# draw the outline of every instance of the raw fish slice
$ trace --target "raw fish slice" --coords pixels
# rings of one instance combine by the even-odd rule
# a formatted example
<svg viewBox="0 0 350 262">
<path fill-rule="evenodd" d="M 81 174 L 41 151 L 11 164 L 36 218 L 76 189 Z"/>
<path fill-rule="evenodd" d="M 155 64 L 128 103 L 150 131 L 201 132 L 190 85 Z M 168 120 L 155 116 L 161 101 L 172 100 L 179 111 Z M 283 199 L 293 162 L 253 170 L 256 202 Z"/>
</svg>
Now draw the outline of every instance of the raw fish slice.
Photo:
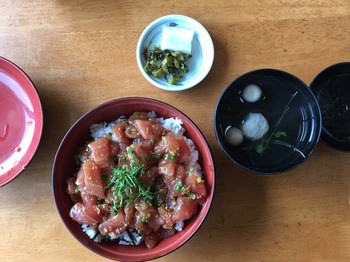
<svg viewBox="0 0 350 262">
<path fill-rule="evenodd" d="M 108 235 L 112 237 L 114 237 L 120 234 L 125 231 L 128 225 L 125 220 L 125 214 L 123 210 L 121 210 L 116 214 L 118 215 L 113 215 L 111 214 L 107 219 L 107 220 L 100 224 L 99 229 L 102 235 Z"/>
<path fill-rule="evenodd" d="M 172 217 L 173 221 L 176 221 L 181 220 L 187 218 L 191 216 L 197 212 L 197 208 L 198 204 L 197 202 L 192 200 L 187 197 L 178 197 L 177 200 L 177 202 L 173 212 Z"/>
<path fill-rule="evenodd" d="M 166 158 L 171 159 L 176 159 L 177 164 L 178 163 L 182 163 L 186 161 L 190 156 L 191 153 L 189 148 L 186 142 L 183 137 L 183 136 L 178 137 L 174 137 L 171 132 L 171 134 L 170 135 L 162 136 L 161 140 L 155 147 L 155 153 L 160 154 L 167 154 Z"/>
<path fill-rule="evenodd" d="M 84 192 L 81 194 L 81 198 L 83 202 L 83 204 L 88 205 L 97 205 L 98 201 L 97 197 L 93 195 L 89 195 Z"/>
<path fill-rule="evenodd" d="M 79 170 L 75 184 L 81 189 L 83 189 L 85 186 L 85 173 L 82 165 Z"/>
<path fill-rule="evenodd" d="M 82 167 L 85 175 L 85 185 L 84 190 L 87 194 L 96 196 L 100 198 L 100 199 L 104 199 L 105 195 L 103 190 L 104 186 L 101 177 L 101 168 L 92 161 L 82 163 Z"/>
<path fill-rule="evenodd" d="M 112 150 L 109 141 L 109 139 L 105 137 L 102 137 L 92 142 L 88 145 L 91 150 L 91 157 L 93 161 L 97 164 L 101 166 L 108 166 L 112 164 L 111 155 Z"/>
<path fill-rule="evenodd" d="M 98 207 L 94 205 L 84 205 L 78 202 L 71 209 L 69 214 L 72 219 L 82 224 L 92 225 L 96 223 L 99 223 L 103 221 L 103 218 Z"/>
<path fill-rule="evenodd" d="M 162 135 L 164 128 L 156 122 L 143 120 L 135 120 L 134 122 L 135 126 L 140 134 L 141 134 L 143 138 L 147 140 L 151 139 L 151 140 L 155 141 L 159 140 Z"/>
<path fill-rule="evenodd" d="M 159 174 L 163 175 L 168 179 L 173 179 L 175 174 L 176 168 L 176 160 L 174 159 L 169 159 L 163 158 L 159 163 Z"/>
<path fill-rule="evenodd" d="M 117 142 L 119 143 L 130 144 L 129 138 L 125 135 L 125 131 L 127 126 L 127 122 L 125 121 L 121 121 L 112 127 L 113 139 Z"/>
<path fill-rule="evenodd" d="M 149 163 L 152 159 L 152 157 L 151 153 L 153 149 L 153 147 L 152 142 L 148 140 L 149 141 L 144 141 L 139 143 L 133 144 L 130 147 L 130 148 L 138 161 L 142 163 L 145 162 Z M 130 162 L 133 162 L 134 160 L 134 156 L 128 152 L 128 158 Z"/>
<path fill-rule="evenodd" d="M 177 163 L 182 163 L 186 161 L 190 156 L 191 154 L 190 149 L 188 145 L 184 139 L 183 136 L 179 136 L 181 137 L 175 138 L 178 140 L 179 144 L 180 151 L 179 154 L 180 154 L 177 158 Z"/>
<path fill-rule="evenodd" d="M 77 192 L 76 191 L 76 183 L 75 185 L 76 179 L 74 177 L 70 177 L 66 179 L 67 185 L 66 192 L 70 195 L 75 195 L 79 193 Z"/>
<path fill-rule="evenodd" d="M 190 192 L 194 194 L 195 194 L 195 198 L 192 200 L 194 200 L 201 205 L 205 203 L 207 195 L 207 193 L 206 188 L 203 180 L 195 174 L 190 174 L 185 181 L 186 187 L 187 185 L 190 189 Z"/>
<path fill-rule="evenodd" d="M 161 238 L 159 234 L 153 231 L 152 230 L 149 234 L 145 235 L 144 240 L 145 243 L 148 248 L 153 248 L 160 242 Z"/>
</svg>

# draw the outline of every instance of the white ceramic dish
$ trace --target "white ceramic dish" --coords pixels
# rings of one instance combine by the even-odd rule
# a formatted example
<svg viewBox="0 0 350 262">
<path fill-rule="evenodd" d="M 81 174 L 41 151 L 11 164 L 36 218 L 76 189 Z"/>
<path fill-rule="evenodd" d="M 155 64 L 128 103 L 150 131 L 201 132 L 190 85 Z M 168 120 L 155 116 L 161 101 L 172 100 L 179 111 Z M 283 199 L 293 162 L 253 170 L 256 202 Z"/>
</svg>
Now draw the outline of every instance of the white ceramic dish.
<svg viewBox="0 0 350 262">
<path fill-rule="evenodd" d="M 192 18 L 182 15 L 168 15 L 157 19 L 145 28 L 140 37 L 137 45 L 136 54 L 137 61 L 140 71 L 149 82 L 159 88 L 170 91 L 179 91 L 188 89 L 200 83 L 208 74 L 212 66 L 214 58 L 214 46 L 211 38 L 207 30 L 198 22 Z M 174 85 L 171 85 L 167 83 L 166 79 L 153 77 L 153 76 L 146 73 L 144 69 L 146 62 L 148 51 L 152 49 L 154 45 L 159 46 L 162 38 L 162 30 L 164 25 L 171 26 L 175 26 L 189 29 L 194 31 L 194 35 L 192 43 L 192 49 L 191 53 L 192 57 L 188 60 L 187 64 L 189 68 L 189 72 L 185 74 L 183 80 Z"/>
</svg>

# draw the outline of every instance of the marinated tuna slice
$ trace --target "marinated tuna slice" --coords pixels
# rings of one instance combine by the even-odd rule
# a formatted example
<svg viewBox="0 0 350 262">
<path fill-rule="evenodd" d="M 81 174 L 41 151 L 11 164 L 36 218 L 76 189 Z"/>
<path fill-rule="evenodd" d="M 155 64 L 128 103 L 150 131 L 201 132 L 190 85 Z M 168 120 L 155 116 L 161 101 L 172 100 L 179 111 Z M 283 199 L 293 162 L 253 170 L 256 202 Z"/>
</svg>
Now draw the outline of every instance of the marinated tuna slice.
<svg viewBox="0 0 350 262">
<path fill-rule="evenodd" d="M 163 175 L 169 179 L 172 179 L 174 176 L 176 168 L 176 161 L 175 159 L 171 159 L 163 158 L 159 163 L 159 173 Z"/>
<path fill-rule="evenodd" d="M 158 213 L 156 208 L 151 204 L 146 201 L 141 200 L 135 203 L 135 205 L 136 211 L 137 209 L 135 216 L 137 220 L 141 223 L 146 224 L 155 231 L 157 231 L 164 223 L 165 222 L 163 218 Z"/>
<path fill-rule="evenodd" d="M 147 224 L 155 231 L 159 230 L 161 227 L 165 222 L 161 215 L 156 211 L 149 213 L 150 214 L 147 220 Z"/>
<path fill-rule="evenodd" d="M 84 192 L 82 193 L 81 194 L 81 198 L 83 202 L 83 204 L 88 205 L 97 205 L 98 201 L 97 197 L 94 195 L 89 195 Z"/>
<path fill-rule="evenodd" d="M 104 137 L 102 137 L 92 142 L 88 145 L 91 150 L 91 157 L 94 162 L 99 165 L 104 166 L 108 166 L 112 164 L 111 156 L 112 150 L 110 143 L 108 138 Z"/>
<path fill-rule="evenodd" d="M 70 195 L 75 195 L 79 193 L 76 189 L 76 183 L 75 185 L 76 179 L 74 177 L 70 177 L 66 179 L 67 185 L 66 192 Z"/>
<path fill-rule="evenodd" d="M 148 186 L 150 186 L 154 184 L 155 180 L 158 175 L 158 166 L 151 166 L 140 179 L 141 179 L 142 183 Z"/>
<path fill-rule="evenodd" d="M 176 159 L 177 164 L 178 163 L 182 163 L 187 160 L 190 156 L 191 153 L 189 148 L 186 142 L 182 136 L 178 137 L 174 137 L 173 135 L 165 135 L 167 136 L 162 136 L 161 140 L 155 147 L 155 152 L 160 155 L 160 154 L 164 155 L 166 159 Z"/>
<path fill-rule="evenodd" d="M 99 223 L 103 221 L 103 218 L 100 212 L 100 209 L 95 205 L 85 205 L 80 203 L 76 203 L 71 209 L 69 214 L 72 219 L 78 222 L 83 224 L 92 225 L 96 223 Z"/>
<path fill-rule="evenodd" d="M 132 220 L 134 216 L 136 211 L 134 203 L 132 203 L 128 204 L 124 209 L 125 215 L 125 220 L 128 225 Z"/>
<path fill-rule="evenodd" d="M 78 188 L 83 189 L 85 186 L 85 175 L 84 170 L 81 166 L 80 168 L 75 183 L 78 187 Z"/>
<path fill-rule="evenodd" d="M 187 191 L 188 189 L 185 185 L 184 180 L 186 176 L 186 173 L 185 168 L 181 165 L 177 164 L 175 167 L 175 172 L 173 177 L 169 178 L 170 177 L 165 177 L 164 181 L 166 182 L 169 194 L 172 196 L 170 197 L 176 197 L 184 195 Z"/>
<path fill-rule="evenodd" d="M 144 120 L 139 120 L 139 119 L 134 121 L 135 126 L 144 139 L 148 140 L 150 139 L 154 141 L 159 140 L 162 135 L 164 128 L 156 122 Z"/>
<path fill-rule="evenodd" d="M 158 212 L 164 221 L 163 228 L 166 229 L 173 229 L 174 221 L 173 221 L 171 212 L 167 210 L 166 211 L 164 207 L 159 207 L 158 210 Z"/>
<path fill-rule="evenodd" d="M 176 231 L 175 228 L 167 229 L 161 228 L 158 232 L 162 239 L 165 239 L 170 237 L 174 235 Z"/>
<path fill-rule="evenodd" d="M 189 158 L 191 154 L 190 149 L 185 140 L 183 136 L 179 137 L 177 139 L 179 143 L 180 153 L 178 157 L 177 158 L 177 163 L 181 163 L 185 162 Z"/>
<path fill-rule="evenodd" d="M 204 182 L 201 178 L 194 174 L 190 174 L 185 181 L 185 183 L 190 189 L 191 193 L 195 194 L 197 199 L 202 197 L 206 197 L 207 195 L 206 188 Z"/>
<path fill-rule="evenodd" d="M 157 233 L 153 231 L 151 232 L 144 237 L 144 241 L 147 247 L 149 248 L 153 248 L 158 244 L 161 239 L 160 235 Z"/>
<path fill-rule="evenodd" d="M 142 142 L 130 145 L 130 148 L 133 154 L 132 155 L 130 151 L 128 151 L 128 157 L 130 162 L 132 162 L 135 160 L 134 157 L 140 162 L 148 162 L 152 161 L 152 155 L 150 154 L 153 148 L 152 142 L 149 139 L 148 141 L 144 141 Z"/>
<path fill-rule="evenodd" d="M 125 132 L 126 137 L 133 139 L 141 137 L 141 136 L 137 129 L 133 124 L 130 124 L 126 127 Z"/>
<path fill-rule="evenodd" d="M 84 173 L 85 179 L 85 186 L 83 190 L 87 194 L 96 196 L 104 200 L 105 196 L 103 189 L 104 187 L 101 177 L 101 170 L 99 166 L 92 161 L 90 161 L 82 164 L 82 168 Z"/>
<path fill-rule="evenodd" d="M 128 225 L 125 220 L 125 214 L 123 210 L 121 210 L 116 214 L 118 215 L 110 215 L 107 219 L 107 220 L 100 224 L 99 229 L 102 235 L 108 235 L 113 238 L 118 235 L 125 231 Z"/>
<path fill-rule="evenodd" d="M 128 118 L 129 122 L 133 122 L 132 123 L 137 119 L 146 120 L 148 120 L 148 113 L 144 112 L 135 112 Z"/>
<path fill-rule="evenodd" d="M 197 209 L 198 203 L 194 201 L 187 197 L 179 197 L 177 198 L 177 202 L 176 204 L 172 215 L 172 219 L 175 221 L 180 220 L 187 218 L 191 216 L 197 212 Z"/>
<path fill-rule="evenodd" d="M 116 125 L 112 127 L 113 137 L 116 141 L 116 142 L 130 144 L 129 138 L 126 136 L 125 131 L 127 126 L 127 122 L 125 121 L 121 121 L 116 124 Z"/>
</svg>

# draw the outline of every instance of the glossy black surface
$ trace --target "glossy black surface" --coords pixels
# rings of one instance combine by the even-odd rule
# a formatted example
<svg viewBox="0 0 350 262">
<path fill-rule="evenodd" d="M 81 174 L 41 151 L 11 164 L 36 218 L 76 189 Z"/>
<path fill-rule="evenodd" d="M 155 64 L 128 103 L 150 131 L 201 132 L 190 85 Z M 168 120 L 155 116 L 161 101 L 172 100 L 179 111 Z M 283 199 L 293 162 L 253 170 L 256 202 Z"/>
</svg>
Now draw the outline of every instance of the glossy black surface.
<svg viewBox="0 0 350 262">
<path fill-rule="evenodd" d="M 350 151 L 350 62 L 345 62 L 343 63 L 335 64 L 323 70 L 311 83 L 310 88 L 314 93 L 319 104 L 321 111 L 323 122 L 323 126 L 321 136 L 322 141 L 333 148 L 345 151 Z"/>
<path fill-rule="evenodd" d="M 222 94 L 217 104 L 214 119 L 214 127 L 217 138 L 223 150 L 230 159 L 239 165 L 251 171 L 266 174 L 282 173 L 296 167 L 304 161 L 313 151 L 319 139 L 321 131 L 321 117 L 320 110 L 314 95 L 304 83 L 297 78 L 290 74 L 279 70 L 271 69 L 262 69 L 249 72 L 239 77 L 230 84 Z M 240 127 L 246 115 L 251 112 L 263 114 L 267 120 L 270 128 L 268 133 L 259 141 L 253 142 L 245 138 L 242 144 L 238 146 L 230 146 L 225 139 L 225 131 L 229 126 L 236 127 Z M 262 90 L 262 97 L 256 103 L 249 103 L 244 101 L 241 96 L 242 91 L 248 84 L 257 84 Z M 268 144 L 262 153 L 257 153 L 257 148 L 263 142 Z M 275 135 L 282 132 L 286 135 L 276 138 Z"/>
</svg>

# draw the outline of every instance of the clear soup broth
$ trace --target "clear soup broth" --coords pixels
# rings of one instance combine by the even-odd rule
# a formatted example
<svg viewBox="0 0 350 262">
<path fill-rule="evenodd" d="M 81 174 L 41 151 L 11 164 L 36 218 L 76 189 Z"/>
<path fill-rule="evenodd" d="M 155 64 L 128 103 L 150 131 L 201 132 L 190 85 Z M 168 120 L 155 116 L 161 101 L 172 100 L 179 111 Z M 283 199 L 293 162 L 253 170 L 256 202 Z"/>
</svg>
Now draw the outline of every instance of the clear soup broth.
<svg viewBox="0 0 350 262">
<path fill-rule="evenodd" d="M 225 131 L 230 127 L 236 127 L 241 128 L 245 118 L 250 113 L 260 113 L 267 119 L 269 126 L 269 130 L 260 140 L 253 141 L 245 137 L 241 144 L 234 146 L 230 145 L 227 141 L 221 141 L 225 151 L 229 157 L 240 165 L 257 172 L 266 172 L 277 173 L 281 171 L 285 171 L 304 161 L 312 151 L 319 138 L 321 118 L 318 106 L 313 95 L 303 83 L 287 74 L 288 77 L 281 79 L 270 72 L 267 76 L 263 70 L 262 73 L 253 77 L 248 74 L 247 77 L 242 77 L 232 83 L 230 87 L 224 92 L 218 105 L 216 114 L 217 120 L 217 126 L 216 131 L 220 133 L 219 139 L 225 140 Z M 244 88 L 251 84 L 261 87 L 262 95 L 258 101 L 254 102 L 246 102 L 242 95 Z M 300 89 L 300 83 L 304 85 Z"/>
</svg>

